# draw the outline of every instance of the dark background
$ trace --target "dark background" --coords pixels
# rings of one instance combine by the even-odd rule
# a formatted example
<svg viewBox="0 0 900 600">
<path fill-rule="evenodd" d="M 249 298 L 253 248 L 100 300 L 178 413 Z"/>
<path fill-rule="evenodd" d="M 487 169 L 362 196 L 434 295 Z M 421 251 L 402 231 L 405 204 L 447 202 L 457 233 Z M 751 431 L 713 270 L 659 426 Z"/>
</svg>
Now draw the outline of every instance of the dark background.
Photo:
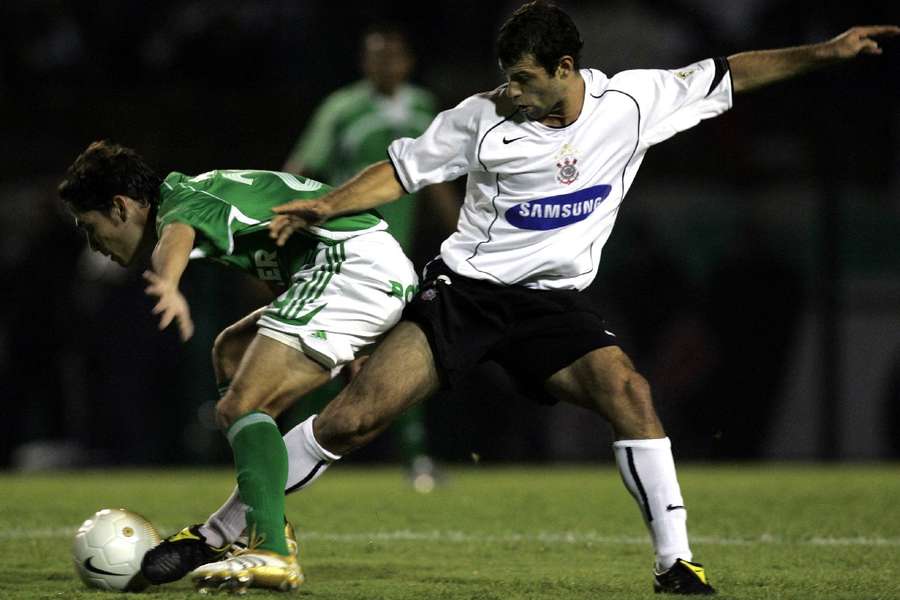
<svg viewBox="0 0 900 600">
<path fill-rule="evenodd" d="M 91 140 L 108 138 L 136 148 L 161 172 L 199 173 L 216 168 L 279 169 L 316 105 L 331 91 L 358 78 L 359 34 L 372 20 L 391 20 L 406 26 L 418 57 L 415 79 L 435 91 L 443 108 L 502 82 L 494 54 L 495 32 L 517 4 L 468 0 L 424 2 L 225 1 L 81 2 L 14 0 L 0 4 L 0 372 L 3 415 L 0 425 L 0 465 L 26 469 L 87 464 L 210 463 L 229 459 L 227 446 L 212 424 L 211 411 L 216 395 L 208 354 L 215 332 L 259 304 L 258 291 L 244 279 L 209 265 L 192 264 L 183 282 L 198 329 L 194 339 L 182 346 L 171 330 L 159 335 L 137 269 L 128 272 L 89 255 L 53 192 L 67 165 Z M 678 456 L 697 459 L 875 459 L 900 456 L 900 44 L 885 41 L 885 56 L 867 57 L 736 98 L 733 110 L 651 150 L 627 199 L 591 290 L 652 387 Z M 634 1 L 565 3 L 586 40 L 583 64 L 612 74 L 624 68 L 679 67 L 699 59 L 746 50 L 824 41 L 855 24 L 898 23 L 895 2 L 683 0 L 663 3 Z M 609 433 L 601 420 L 572 407 L 540 408 L 515 395 L 503 373 L 488 365 L 459 393 L 439 396 L 427 404 L 432 451 L 442 460 L 582 460 L 609 457 Z M 390 459 L 392 447 L 378 442 L 354 460 Z M 435 253 L 439 242 L 424 231 L 416 261 Z"/>
</svg>

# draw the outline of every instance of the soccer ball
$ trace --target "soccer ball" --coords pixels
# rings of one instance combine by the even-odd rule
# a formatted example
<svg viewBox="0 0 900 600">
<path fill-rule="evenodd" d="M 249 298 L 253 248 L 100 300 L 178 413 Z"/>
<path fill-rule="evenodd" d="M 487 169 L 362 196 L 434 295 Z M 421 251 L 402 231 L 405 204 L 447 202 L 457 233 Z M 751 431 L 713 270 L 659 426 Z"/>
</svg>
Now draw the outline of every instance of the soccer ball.
<svg viewBox="0 0 900 600">
<path fill-rule="evenodd" d="M 84 522 L 76 533 L 73 545 L 73 560 L 76 571 L 87 586 L 112 591 L 140 591 L 149 585 L 140 573 L 140 564 L 145 553 L 160 542 L 160 536 L 154 527 L 142 516 L 124 509 L 101 509 Z"/>
</svg>

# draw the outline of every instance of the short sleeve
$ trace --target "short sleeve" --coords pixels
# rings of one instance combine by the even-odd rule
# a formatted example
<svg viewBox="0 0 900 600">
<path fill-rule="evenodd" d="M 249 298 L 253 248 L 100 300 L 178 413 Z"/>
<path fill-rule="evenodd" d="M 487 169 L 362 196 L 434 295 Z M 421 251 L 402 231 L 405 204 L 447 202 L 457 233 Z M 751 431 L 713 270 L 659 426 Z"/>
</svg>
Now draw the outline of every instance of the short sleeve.
<svg viewBox="0 0 900 600">
<path fill-rule="evenodd" d="M 206 197 L 184 190 L 176 193 L 165 201 L 161 207 L 157 217 L 157 231 L 160 235 L 165 226 L 171 223 L 178 222 L 188 225 L 201 234 L 221 252 L 228 254 L 232 251 L 231 206 L 224 202 L 212 197 Z"/>
<path fill-rule="evenodd" d="M 438 114 L 421 136 L 417 138 L 401 138 L 392 142 L 388 149 L 388 154 L 397 174 L 399 180 L 407 192 L 415 192 L 428 185 L 453 180 L 474 169 L 478 114 L 481 109 L 478 102 L 485 102 L 474 96 L 464 101 L 454 108 Z"/>
<path fill-rule="evenodd" d="M 610 81 L 609 88 L 619 90 L 632 96 L 640 108 L 642 142 L 649 146 L 665 140 L 696 125 L 702 120 L 714 117 L 730 109 L 732 105 L 732 84 L 727 60 L 723 57 L 696 62 L 681 69 L 667 70 L 630 70 L 615 75 Z"/>
</svg>

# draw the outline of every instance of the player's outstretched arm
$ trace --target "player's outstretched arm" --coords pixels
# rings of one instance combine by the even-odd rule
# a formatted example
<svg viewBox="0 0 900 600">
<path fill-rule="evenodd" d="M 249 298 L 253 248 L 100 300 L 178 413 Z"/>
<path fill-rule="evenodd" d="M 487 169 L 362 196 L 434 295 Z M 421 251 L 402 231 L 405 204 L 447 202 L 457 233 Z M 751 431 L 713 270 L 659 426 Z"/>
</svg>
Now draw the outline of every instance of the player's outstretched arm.
<svg viewBox="0 0 900 600">
<path fill-rule="evenodd" d="M 397 199 L 406 193 L 396 177 L 393 166 L 386 160 L 370 166 L 342 185 L 321 198 L 310 200 L 296 200 L 276 207 L 272 210 L 277 213 L 270 223 L 270 236 L 282 247 L 293 232 L 310 225 L 316 225 L 340 215 L 358 212 L 385 204 Z"/>
<path fill-rule="evenodd" d="M 862 54 L 880 55 L 882 50 L 875 38 L 900 35 L 900 27 L 893 25 L 879 25 L 875 26 L 856 26 L 828 41 L 816 44 L 771 50 L 751 51 L 728 56 L 734 92 L 747 91 L 785 79 L 837 62 L 850 59 Z"/>
<path fill-rule="evenodd" d="M 158 301 L 151 312 L 160 316 L 159 330 L 163 330 L 175 319 L 181 340 L 186 341 L 192 337 L 194 328 L 188 303 L 178 288 L 181 277 L 188 263 L 195 237 L 195 230 L 186 224 L 174 222 L 165 226 L 151 256 L 151 269 L 143 274 L 149 285 L 144 289 L 148 295 L 157 297 Z"/>
</svg>

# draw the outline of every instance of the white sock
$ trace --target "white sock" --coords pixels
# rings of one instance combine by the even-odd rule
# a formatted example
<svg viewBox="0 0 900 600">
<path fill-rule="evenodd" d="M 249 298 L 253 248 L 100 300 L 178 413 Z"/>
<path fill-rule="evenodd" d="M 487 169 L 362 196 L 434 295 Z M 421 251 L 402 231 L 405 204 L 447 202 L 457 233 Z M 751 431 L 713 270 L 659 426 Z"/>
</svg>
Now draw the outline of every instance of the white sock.
<svg viewBox="0 0 900 600">
<path fill-rule="evenodd" d="M 296 426 L 283 436 L 288 454 L 288 474 L 285 493 L 288 494 L 306 487 L 318 478 L 332 462 L 341 458 L 326 450 L 316 441 L 313 431 L 313 422 L 317 415 L 314 415 Z M 200 531 L 211 546 L 219 547 L 238 538 L 246 527 L 246 505 L 240 501 L 237 486 L 227 501 L 201 526 Z"/>
<path fill-rule="evenodd" d="M 669 569 L 679 557 L 690 562 L 692 555 L 688 541 L 686 523 L 687 515 L 677 479 L 669 437 L 658 439 L 620 440 L 613 443 L 616 461 L 625 486 L 637 502 L 652 537 L 656 558 L 656 567 L 659 572 Z"/>
</svg>

